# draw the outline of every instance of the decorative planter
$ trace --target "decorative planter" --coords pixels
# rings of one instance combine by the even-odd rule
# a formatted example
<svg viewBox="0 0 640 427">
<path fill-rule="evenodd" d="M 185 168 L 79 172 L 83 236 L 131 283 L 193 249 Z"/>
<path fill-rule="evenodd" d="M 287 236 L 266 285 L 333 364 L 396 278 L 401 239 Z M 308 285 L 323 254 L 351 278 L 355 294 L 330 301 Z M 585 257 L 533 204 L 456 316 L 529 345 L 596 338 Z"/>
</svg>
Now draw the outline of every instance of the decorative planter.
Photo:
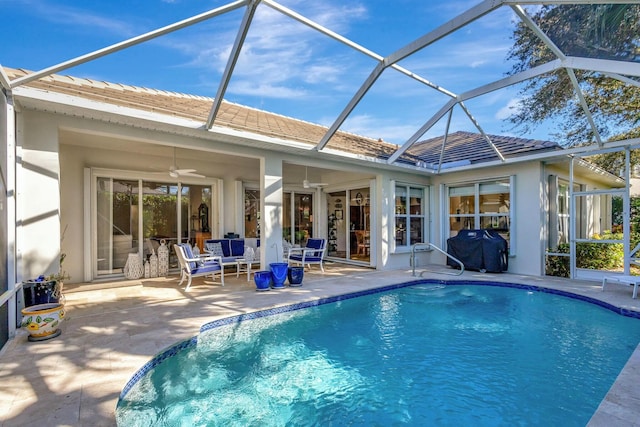
<svg viewBox="0 0 640 427">
<path fill-rule="evenodd" d="M 256 271 L 254 274 L 254 281 L 256 285 L 256 291 L 267 291 L 270 289 L 271 281 L 271 271 Z"/>
<path fill-rule="evenodd" d="M 292 266 L 288 268 L 288 281 L 290 286 L 295 287 L 302 286 L 302 284 L 304 273 L 304 268 L 301 266 Z"/>
<path fill-rule="evenodd" d="M 138 279 L 144 276 L 144 267 L 142 263 L 142 259 L 140 257 L 137 253 L 129 253 L 127 261 L 124 267 L 123 271 L 125 278 L 130 280 L 134 279 Z"/>
<path fill-rule="evenodd" d="M 270 263 L 270 266 L 272 278 L 272 288 L 277 289 L 284 288 L 284 283 L 287 278 L 288 263 Z"/>
<path fill-rule="evenodd" d="M 158 263 L 158 275 L 162 277 L 167 276 L 169 269 L 169 249 L 166 244 L 166 239 L 161 239 L 159 247 L 157 251 Z"/>
<path fill-rule="evenodd" d="M 41 341 L 50 339 L 59 336 L 61 332 L 59 328 L 65 314 L 64 304 L 60 303 L 47 303 L 26 307 L 21 310 L 23 317 L 22 324 L 29 332 L 28 341 Z"/>
<path fill-rule="evenodd" d="M 150 277 L 153 278 L 158 277 L 158 257 L 152 249 L 152 253 L 149 259 L 150 269 Z"/>
<path fill-rule="evenodd" d="M 59 301 L 62 290 L 62 284 L 56 280 L 29 280 L 23 282 L 24 307 L 27 307 L 40 304 L 53 303 L 58 303 Z"/>
</svg>

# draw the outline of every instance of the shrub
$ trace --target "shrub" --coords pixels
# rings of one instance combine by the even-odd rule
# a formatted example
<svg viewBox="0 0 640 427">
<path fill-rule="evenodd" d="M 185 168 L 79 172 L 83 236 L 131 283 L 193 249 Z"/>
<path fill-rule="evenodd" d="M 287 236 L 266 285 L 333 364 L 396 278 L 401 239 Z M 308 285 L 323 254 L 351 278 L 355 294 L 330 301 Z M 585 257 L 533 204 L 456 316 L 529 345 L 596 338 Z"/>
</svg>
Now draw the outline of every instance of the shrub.
<svg viewBox="0 0 640 427">
<path fill-rule="evenodd" d="M 576 244 L 576 264 L 577 268 L 602 270 L 614 270 L 623 268 L 624 257 L 623 244 L 619 243 L 600 243 L 580 242 Z M 557 277 L 570 277 L 570 256 L 547 255 L 545 266 L 545 274 Z M 605 231 L 602 235 L 596 234 L 591 237 L 595 240 L 622 240 L 622 233 L 613 233 L 609 231 Z M 570 245 L 565 243 L 560 245 L 555 249 L 550 252 L 569 254 Z M 632 240 L 632 249 L 638 240 L 638 233 L 633 233 Z"/>
<path fill-rule="evenodd" d="M 570 256 L 547 255 L 545 265 L 545 274 L 550 276 L 570 278 Z M 570 246 L 567 242 L 559 245 L 556 249 L 550 252 L 569 254 Z"/>
</svg>

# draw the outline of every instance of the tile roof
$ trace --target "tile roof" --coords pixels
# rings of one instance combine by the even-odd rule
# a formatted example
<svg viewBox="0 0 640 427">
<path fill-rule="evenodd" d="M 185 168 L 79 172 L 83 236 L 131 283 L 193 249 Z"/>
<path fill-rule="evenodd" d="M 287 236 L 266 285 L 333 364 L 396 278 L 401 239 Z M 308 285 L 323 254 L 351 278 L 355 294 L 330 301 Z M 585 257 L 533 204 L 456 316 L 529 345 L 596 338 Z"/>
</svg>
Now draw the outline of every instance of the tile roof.
<svg viewBox="0 0 640 427">
<path fill-rule="evenodd" d="M 36 81 L 28 82 L 27 86 L 47 91 L 74 96 L 103 103 L 203 122 L 207 121 L 213 102 L 212 98 L 92 80 L 54 74 Z M 223 101 L 214 125 L 277 138 L 305 143 L 314 146 L 319 142 L 327 131 L 327 127 L 233 103 Z M 345 132 L 337 132 L 327 145 L 327 148 L 343 151 L 354 154 L 386 159 L 397 149 L 397 145 Z M 11 80 L 24 76 L 30 72 L 20 69 L 5 68 L 5 72 Z M 405 161 L 415 162 L 411 156 L 405 156 Z"/>
<path fill-rule="evenodd" d="M 98 102 L 202 122 L 206 122 L 213 102 L 213 98 L 145 88 L 54 74 L 36 81 L 28 82 L 27 86 L 41 90 L 74 96 Z M 223 101 L 215 122 L 217 126 L 303 143 L 315 146 L 327 132 L 327 127 L 233 103 Z M 499 159 L 482 135 L 468 132 L 455 132 L 448 136 L 443 163 L 467 161 L 472 164 Z M 329 141 L 327 148 L 353 154 L 387 160 L 399 146 L 384 141 L 339 131 Z M 491 135 L 490 138 L 505 158 L 537 152 L 562 149 L 556 143 L 502 136 Z M 443 136 L 417 142 L 398 159 L 399 163 L 416 164 L 420 161 L 438 167 Z M 3 68 L 12 81 L 29 73 L 21 69 Z"/>
<path fill-rule="evenodd" d="M 463 131 L 448 134 L 442 164 L 467 161 L 471 164 L 499 160 L 498 156 L 492 147 L 482 135 Z M 528 154 L 558 150 L 563 150 L 560 146 L 554 142 L 495 135 L 488 135 L 491 141 L 505 158 L 511 158 Z M 443 140 L 443 136 L 437 137 L 417 142 L 407 151 L 429 165 L 439 165 Z"/>
</svg>

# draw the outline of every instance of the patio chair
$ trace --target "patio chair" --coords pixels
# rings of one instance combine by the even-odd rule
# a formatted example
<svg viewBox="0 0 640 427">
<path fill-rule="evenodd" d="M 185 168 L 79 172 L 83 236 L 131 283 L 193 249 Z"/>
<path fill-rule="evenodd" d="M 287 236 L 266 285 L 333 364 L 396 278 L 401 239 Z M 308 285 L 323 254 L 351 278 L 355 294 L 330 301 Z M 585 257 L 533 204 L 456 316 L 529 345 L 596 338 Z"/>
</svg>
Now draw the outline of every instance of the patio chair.
<svg viewBox="0 0 640 427">
<path fill-rule="evenodd" d="M 369 255 L 370 245 L 370 232 L 366 230 L 355 230 L 355 234 L 357 242 L 357 249 L 356 254 L 365 256 Z"/>
<path fill-rule="evenodd" d="M 633 289 L 632 298 L 635 299 L 637 298 L 638 287 L 640 283 L 640 276 L 636 276 L 619 274 L 613 274 L 615 275 L 607 276 L 603 277 L 602 284 L 602 292 L 605 288 L 605 285 L 609 282 L 613 282 L 628 287 L 633 285 Z M 640 259 L 637 255 L 640 250 L 640 243 L 635 246 L 635 247 L 630 253 L 630 265 L 640 266 Z"/>
<path fill-rule="evenodd" d="M 607 276 L 603 278 L 602 283 L 602 291 L 605 291 L 605 286 L 608 282 L 612 282 L 628 287 L 633 284 L 633 289 L 632 298 L 635 299 L 637 298 L 638 286 L 640 282 L 640 276 L 620 275 L 613 275 L 611 276 Z"/>
<path fill-rule="evenodd" d="M 289 265 L 293 263 L 299 264 L 304 268 L 307 264 L 309 267 L 313 264 L 318 264 L 322 272 L 324 273 L 323 263 L 326 247 L 326 239 L 318 239 L 313 238 L 308 239 L 305 247 L 293 247 L 289 249 L 288 257 L 287 257 Z"/>
<path fill-rule="evenodd" d="M 192 252 L 191 247 L 187 244 L 174 244 L 174 249 L 180 264 L 181 279 L 178 285 L 179 287 L 185 279 L 188 279 L 185 291 L 189 290 L 193 277 L 197 277 L 211 275 L 212 279 L 213 279 L 216 272 L 220 274 L 221 285 L 224 286 L 224 270 L 219 261 L 219 257 L 212 257 L 208 256 L 202 257 L 195 257 Z"/>
</svg>

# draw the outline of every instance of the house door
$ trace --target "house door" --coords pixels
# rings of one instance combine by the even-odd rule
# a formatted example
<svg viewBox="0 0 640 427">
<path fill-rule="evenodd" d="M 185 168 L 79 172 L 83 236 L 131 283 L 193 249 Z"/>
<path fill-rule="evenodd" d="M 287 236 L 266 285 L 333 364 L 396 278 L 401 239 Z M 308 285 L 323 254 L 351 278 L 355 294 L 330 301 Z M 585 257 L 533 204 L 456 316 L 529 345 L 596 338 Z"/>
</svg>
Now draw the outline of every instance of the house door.
<svg viewBox="0 0 640 427">
<path fill-rule="evenodd" d="M 369 264 L 371 255 L 371 216 L 370 189 L 366 187 L 328 193 L 327 198 L 328 220 L 328 235 L 327 256 L 334 257 Z"/>
<path fill-rule="evenodd" d="M 144 260 L 157 250 L 163 239 L 169 248 L 169 268 L 177 268 L 177 260 L 171 244 L 188 242 L 192 245 L 211 237 L 214 221 L 212 201 L 213 186 L 162 182 L 137 179 L 121 179 L 109 177 L 97 177 L 95 183 L 95 196 L 96 202 L 93 217 L 95 240 L 93 266 L 93 278 L 105 277 L 122 274 L 129 253 L 137 253 Z"/>
<path fill-rule="evenodd" d="M 283 239 L 291 243 L 305 246 L 307 239 L 313 237 L 313 221 L 314 217 L 313 213 L 314 199 L 312 193 L 306 193 L 292 192 L 284 194 L 283 203 Z"/>
</svg>

